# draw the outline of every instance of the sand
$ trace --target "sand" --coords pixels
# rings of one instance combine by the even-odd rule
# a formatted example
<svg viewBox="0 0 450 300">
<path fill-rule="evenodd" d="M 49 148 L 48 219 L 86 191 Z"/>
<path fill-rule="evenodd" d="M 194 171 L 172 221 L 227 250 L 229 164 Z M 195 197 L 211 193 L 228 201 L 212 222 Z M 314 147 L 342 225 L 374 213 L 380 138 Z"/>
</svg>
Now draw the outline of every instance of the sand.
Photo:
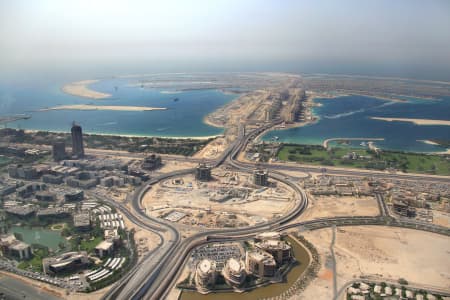
<svg viewBox="0 0 450 300">
<path fill-rule="evenodd" d="M 100 110 L 121 111 L 142 111 L 163 110 L 167 110 L 167 108 L 154 107 L 140 106 L 111 106 L 89 105 L 81 104 L 79 105 L 65 105 L 57 106 L 49 108 L 41 109 L 39 111 L 62 110 Z"/>
<path fill-rule="evenodd" d="M 399 278 L 404 278 L 412 283 L 416 283 L 448 289 L 450 277 L 450 258 L 448 254 L 450 250 L 449 237 L 416 230 L 378 226 L 359 226 L 337 228 L 335 250 L 337 265 L 337 286 L 338 290 L 347 282 L 362 275 L 374 277 L 380 279 L 395 281 Z M 318 277 L 302 293 L 290 299 L 332 299 L 333 282 L 330 276 L 326 276 L 331 271 L 330 264 L 326 263 L 330 256 L 329 248 L 331 241 L 331 228 L 302 233 L 306 239 L 313 243 L 319 253 L 322 266 Z"/>
<path fill-rule="evenodd" d="M 379 210 L 377 200 L 373 197 L 368 196 L 360 197 L 346 196 L 342 197 L 338 196 L 322 196 L 314 195 L 316 196 L 309 195 L 310 204 L 304 213 L 298 218 L 301 220 L 311 220 L 319 218 L 328 217 L 355 216 L 375 216 L 379 215 Z"/>
<path fill-rule="evenodd" d="M 433 141 L 427 140 L 418 140 L 416 141 L 422 142 L 426 144 L 433 145 L 439 145 L 439 144 Z"/>
<path fill-rule="evenodd" d="M 450 121 L 448 120 L 442 120 L 422 119 L 402 118 L 393 118 L 375 117 L 371 117 L 371 119 L 378 120 L 386 121 L 390 122 L 394 121 L 405 122 L 409 122 L 413 123 L 417 125 L 435 125 L 450 126 Z"/>
<path fill-rule="evenodd" d="M 89 89 L 88 85 L 98 82 L 100 80 L 82 80 L 84 81 L 73 82 L 66 85 L 62 87 L 62 91 L 66 93 L 71 95 L 83 97 L 85 98 L 96 99 L 96 100 L 101 99 L 107 98 L 111 96 L 111 94 L 110 94 L 99 92 Z"/>
</svg>

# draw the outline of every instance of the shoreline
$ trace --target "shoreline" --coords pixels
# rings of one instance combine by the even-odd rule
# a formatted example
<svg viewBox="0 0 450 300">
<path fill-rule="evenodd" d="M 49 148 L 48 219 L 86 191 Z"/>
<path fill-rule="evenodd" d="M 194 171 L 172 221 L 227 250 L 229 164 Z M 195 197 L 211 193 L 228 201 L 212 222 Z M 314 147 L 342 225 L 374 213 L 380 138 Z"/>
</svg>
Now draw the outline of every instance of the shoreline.
<svg viewBox="0 0 450 300">
<path fill-rule="evenodd" d="M 379 117 L 370 117 L 371 119 L 376 120 L 391 122 L 407 122 L 412 123 L 416 125 L 433 126 L 450 126 L 450 120 L 441 120 L 425 119 L 405 118 L 399 118 Z"/>
<path fill-rule="evenodd" d="M 89 85 L 101 81 L 97 79 L 92 79 L 94 80 L 85 80 L 73 82 L 67 84 L 61 87 L 61 89 L 64 93 L 75 96 L 92 99 L 97 100 L 99 100 L 111 97 L 113 95 L 106 93 L 104 93 L 93 90 L 89 88 Z"/>
<path fill-rule="evenodd" d="M 219 137 L 223 137 L 223 134 L 212 135 L 206 136 L 185 136 L 181 137 L 177 136 L 161 136 L 149 135 L 127 134 L 119 134 L 103 133 L 87 132 L 83 132 L 84 135 L 95 135 L 115 137 L 119 137 L 140 138 L 157 138 L 166 139 L 189 140 L 203 140 L 214 139 Z M 45 132 L 61 134 L 71 134 L 67 131 L 49 130 L 24 129 L 24 133 L 32 133 Z"/>
<path fill-rule="evenodd" d="M 77 104 L 75 105 L 64 105 L 47 108 L 36 110 L 39 112 L 51 111 L 56 110 L 78 110 L 87 111 L 98 110 L 121 111 L 144 111 L 163 110 L 167 110 L 167 108 L 157 107 L 134 106 L 112 106 L 106 105 L 108 106 L 95 105 Z"/>
</svg>

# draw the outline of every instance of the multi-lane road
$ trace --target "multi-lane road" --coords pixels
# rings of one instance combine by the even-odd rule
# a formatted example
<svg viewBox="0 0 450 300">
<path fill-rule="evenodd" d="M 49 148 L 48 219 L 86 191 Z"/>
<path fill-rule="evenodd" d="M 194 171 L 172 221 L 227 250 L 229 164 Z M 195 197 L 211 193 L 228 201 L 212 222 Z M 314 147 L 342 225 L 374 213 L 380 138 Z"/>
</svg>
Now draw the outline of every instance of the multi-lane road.
<svg viewBox="0 0 450 300">
<path fill-rule="evenodd" d="M 289 214 L 264 224 L 246 228 L 210 230 L 182 239 L 176 227 L 169 222 L 148 216 L 142 207 L 141 202 L 144 194 L 157 182 L 172 177 L 192 173 L 194 169 L 181 170 L 161 175 L 150 180 L 147 184 L 136 191 L 130 198 L 132 209 L 105 199 L 104 200 L 117 207 L 134 223 L 159 235 L 161 242 L 152 252 L 148 254 L 124 277 L 118 282 L 104 295 L 104 299 L 164 299 L 173 286 L 193 249 L 203 244 L 213 241 L 224 241 L 250 238 L 263 231 L 283 231 L 292 229 L 311 230 L 333 226 L 372 225 L 398 226 L 450 235 L 449 229 L 413 221 L 395 219 L 390 216 L 383 199 L 381 195 L 376 195 L 380 210 L 380 217 L 344 217 L 326 218 L 294 223 L 293 221 L 307 208 L 308 200 L 306 193 L 289 176 L 282 173 L 283 170 L 291 171 L 323 173 L 322 167 L 281 164 L 263 164 L 262 167 L 269 169 L 272 178 L 283 182 L 291 187 L 296 193 L 296 206 Z M 234 143 L 217 159 L 208 163 L 215 167 L 225 163 L 243 172 L 250 172 L 255 168 L 254 164 L 241 162 L 236 159 L 241 150 L 245 148 L 248 142 L 273 125 L 269 124 L 246 134 L 244 126 L 240 127 L 238 136 Z M 329 174 L 356 176 L 365 176 L 396 179 L 422 180 L 440 182 L 448 182 L 448 178 L 405 174 L 392 174 L 359 170 L 329 169 L 325 172 Z"/>
</svg>

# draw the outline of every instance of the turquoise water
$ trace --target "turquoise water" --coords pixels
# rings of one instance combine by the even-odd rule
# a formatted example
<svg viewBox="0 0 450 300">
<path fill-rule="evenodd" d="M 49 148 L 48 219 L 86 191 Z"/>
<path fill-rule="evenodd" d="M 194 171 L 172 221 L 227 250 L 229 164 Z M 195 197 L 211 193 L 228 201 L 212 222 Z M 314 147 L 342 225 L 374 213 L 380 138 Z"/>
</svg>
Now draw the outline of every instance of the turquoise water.
<svg viewBox="0 0 450 300">
<path fill-rule="evenodd" d="M 129 86 L 137 80 L 119 79 L 105 79 L 92 85 L 92 89 L 112 94 L 111 98 L 96 100 L 68 95 L 62 92 L 60 88 L 64 83 L 53 83 L 49 84 L 41 83 L 22 85 L 0 84 L 0 115 L 18 114 L 25 113 L 33 115 L 31 119 L 23 120 L 8 124 L 9 127 L 26 129 L 70 132 L 71 122 L 75 121 L 81 125 L 85 133 L 99 133 L 125 135 L 160 136 L 181 137 L 195 136 L 200 137 L 221 134 L 223 129 L 210 126 L 203 123 L 203 118 L 208 114 L 236 97 L 216 90 L 203 90 L 185 91 L 175 94 L 168 94 L 158 89 L 147 89 Z M 35 112 L 39 109 L 70 104 L 116 105 L 164 107 L 169 109 L 164 111 L 140 111 L 136 112 L 122 111 L 57 111 Z M 180 101 L 173 101 L 176 96 Z"/>
<path fill-rule="evenodd" d="M 405 98 L 408 102 L 392 102 L 375 98 L 354 95 L 329 99 L 315 99 L 323 106 L 315 107 L 314 113 L 321 119 L 317 122 L 303 127 L 271 131 L 262 138 L 266 140 L 271 140 L 277 136 L 281 142 L 308 144 L 322 144 L 323 140 L 331 138 L 361 137 L 368 138 L 385 138 L 385 140 L 375 142 L 376 145 L 384 149 L 414 151 L 414 152 L 445 151 L 443 147 L 426 144 L 418 140 L 441 139 L 450 139 L 450 126 L 421 126 L 406 122 L 389 122 L 370 119 L 370 117 L 387 117 L 450 120 L 450 97 L 438 100 L 429 100 L 413 98 Z M 360 142 L 354 142 L 353 145 L 359 145 Z"/>
<path fill-rule="evenodd" d="M 27 129 L 69 132 L 73 120 L 82 125 L 84 132 L 127 135 L 183 137 L 194 136 L 198 137 L 221 134 L 223 129 L 209 126 L 203 123 L 203 117 L 232 100 L 237 96 L 210 89 L 187 91 L 174 94 L 166 93 L 165 89 L 150 89 L 132 85 L 137 83 L 139 79 L 106 78 L 90 86 L 94 90 L 111 94 L 111 98 L 96 100 L 67 95 L 59 89 L 70 80 L 40 79 L 27 78 L 26 82 L 0 82 L 0 115 L 27 113 L 32 115 L 31 119 L 9 123 L 8 127 Z M 385 141 L 376 142 L 377 146 L 386 149 L 422 152 L 445 151 L 443 147 L 426 144 L 418 140 L 441 139 L 450 139 L 450 126 L 420 126 L 404 122 L 388 122 L 369 119 L 374 116 L 383 117 L 416 118 L 450 120 L 450 96 L 439 100 L 429 100 L 413 98 L 405 98 L 407 102 L 392 102 L 375 98 L 354 95 L 329 99 L 316 99 L 322 106 L 314 108 L 315 114 L 321 119 L 317 122 L 304 127 L 269 132 L 263 139 L 270 140 L 276 135 L 282 142 L 313 144 L 321 144 L 324 139 L 352 137 L 385 138 Z M 58 111 L 36 112 L 36 110 L 49 107 L 69 104 L 119 105 L 165 107 L 166 111 L 129 112 L 123 111 Z M 358 146 L 360 142 L 354 142 L 353 146 Z M 177 97 L 180 101 L 172 101 Z"/>
<path fill-rule="evenodd" d="M 66 244 L 66 240 L 61 236 L 60 231 L 54 231 L 46 229 L 35 227 L 31 229 L 26 227 L 13 226 L 9 231 L 11 233 L 19 233 L 23 236 L 23 241 L 29 244 L 39 244 L 45 246 L 54 251 L 58 250 L 58 244 L 61 242 Z"/>
</svg>

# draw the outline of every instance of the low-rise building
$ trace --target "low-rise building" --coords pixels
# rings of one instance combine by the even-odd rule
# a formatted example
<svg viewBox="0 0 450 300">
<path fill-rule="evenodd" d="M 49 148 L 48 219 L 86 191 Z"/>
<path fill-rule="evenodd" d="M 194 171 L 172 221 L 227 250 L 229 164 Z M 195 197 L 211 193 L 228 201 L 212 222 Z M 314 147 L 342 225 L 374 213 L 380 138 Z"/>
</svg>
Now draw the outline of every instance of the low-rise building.
<svg viewBox="0 0 450 300">
<path fill-rule="evenodd" d="M 52 202 L 56 200 L 56 194 L 48 191 L 38 191 L 40 192 L 36 192 L 35 196 L 38 201 L 41 201 Z"/>
<path fill-rule="evenodd" d="M 291 246 L 284 241 L 271 239 L 269 240 L 264 240 L 260 242 L 255 244 L 256 247 L 272 255 L 278 265 L 281 265 L 290 261 L 291 261 L 292 257 L 291 250 Z"/>
<path fill-rule="evenodd" d="M 78 229 L 79 230 L 89 230 L 91 226 L 91 222 L 90 213 L 85 211 L 82 212 L 74 213 L 73 218 L 74 227 Z"/>
<path fill-rule="evenodd" d="M 108 256 L 112 254 L 114 250 L 114 245 L 113 241 L 110 241 L 104 240 L 98 244 L 95 248 L 95 252 L 98 257 L 102 258 L 106 256 Z"/>
<path fill-rule="evenodd" d="M 31 258 L 32 254 L 31 248 L 28 244 L 16 239 L 13 234 L 9 234 L 5 235 L 0 235 L 0 247 L 3 255 L 15 258 L 21 260 L 27 259 Z"/>
<path fill-rule="evenodd" d="M 29 180 L 35 179 L 38 177 L 38 173 L 35 168 L 31 167 L 32 166 L 13 165 L 9 165 L 8 168 L 8 173 L 11 178 L 17 178 Z"/>
<path fill-rule="evenodd" d="M 64 195 L 64 199 L 66 202 L 70 202 L 81 201 L 84 199 L 84 191 L 80 190 L 74 190 L 69 192 Z"/>
<path fill-rule="evenodd" d="M 63 177 L 62 175 L 58 175 L 46 174 L 42 176 L 42 180 L 44 183 L 57 184 L 61 184 L 63 181 Z"/>
<path fill-rule="evenodd" d="M 56 257 L 46 258 L 42 259 L 43 270 L 45 274 L 55 274 L 64 271 L 71 270 L 75 270 L 88 264 L 89 264 L 89 259 L 86 251 L 79 252 L 70 252 L 62 254 Z"/>
<path fill-rule="evenodd" d="M 16 195 L 19 197 L 25 198 L 30 196 L 34 193 L 38 191 L 42 191 L 46 190 L 47 186 L 43 183 L 30 183 L 16 189 Z"/>
<path fill-rule="evenodd" d="M 276 267 L 276 262 L 272 255 L 264 251 L 258 250 L 253 251 L 247 251 L 245 258 L 245 264 L 246 272 L 260 278 L 265 277 L 272 277 L 275 275 L 277 266 Z"/>
</svg>

